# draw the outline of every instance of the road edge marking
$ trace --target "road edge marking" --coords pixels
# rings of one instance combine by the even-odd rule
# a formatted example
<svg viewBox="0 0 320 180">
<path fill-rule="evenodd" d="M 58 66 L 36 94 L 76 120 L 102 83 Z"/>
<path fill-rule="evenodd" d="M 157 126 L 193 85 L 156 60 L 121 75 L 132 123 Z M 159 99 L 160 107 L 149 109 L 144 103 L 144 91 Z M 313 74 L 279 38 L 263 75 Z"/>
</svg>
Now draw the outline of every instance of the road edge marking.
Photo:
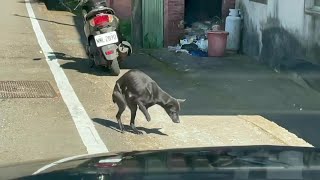
<svg viewBox="0 0 320 180">
<path fill-rule="evenodd" d="M 38 21 L 34 13 L 30 0 L 25 0 L 27 11 L 35 34 L 38 42 L 43 52 L 47 62 L 56 82 L 57 86 L 73 120 L 79 134 L 83 143 L 86 147 L 88 154 L 91 154 L 109 152 L 106 146 L 103 142 L 94 126 L 94 125 L 77 96 L 66 75 L 58 62 L 58 58 L 52 53 L 53 51 L 49 45 L 42 30 Z"/>
</svg>

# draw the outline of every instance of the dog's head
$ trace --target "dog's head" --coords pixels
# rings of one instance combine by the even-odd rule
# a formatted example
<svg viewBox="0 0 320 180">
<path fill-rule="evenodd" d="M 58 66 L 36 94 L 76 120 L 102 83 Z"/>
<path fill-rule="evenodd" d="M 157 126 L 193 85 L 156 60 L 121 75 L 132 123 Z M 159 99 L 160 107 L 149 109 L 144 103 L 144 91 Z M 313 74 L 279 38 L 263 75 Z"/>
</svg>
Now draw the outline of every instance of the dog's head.
<svg viewBox="0 0 320 180">
<path fill-rule="evenodd" d="M 179 114 L 181 107 L 180 109 L 180 104 L 186 101 L 184 100 L 186 99 L 175 99 L 173 98 L 170 102 L 166 104 L 165 108 L 164 108 L 167 113 L 174 123 L 180 123 Z"/>
</svg>

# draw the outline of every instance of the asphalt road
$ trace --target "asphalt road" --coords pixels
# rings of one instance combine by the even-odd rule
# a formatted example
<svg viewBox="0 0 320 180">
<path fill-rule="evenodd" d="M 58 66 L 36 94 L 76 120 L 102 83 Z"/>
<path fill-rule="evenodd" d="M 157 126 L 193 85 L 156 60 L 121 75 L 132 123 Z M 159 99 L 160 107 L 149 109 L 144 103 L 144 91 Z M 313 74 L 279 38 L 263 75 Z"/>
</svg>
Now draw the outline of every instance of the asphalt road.
<svg viewBox="0 0 320 180">
<path fill-rule="evenodd" d="M 92 120 L 99 135 L 110 151 L 122 151 L 199 146 L 243 145 L 258 144 L 283 145 L 295 145 L 301 143 L 279 140 L 279 137 L 294 137 L 280 127 L 260 118 L 261 126 L 257 126 L 236 115 L 259 115 L 267 113 L 266 117 L 277 122 L 287 129 L 308 140 L 311 144 L 316 145 L 317 141 L 313 131 L 307 130 L 307 126 L 316 128 L 315 124 L 304 123 L 304 127 L 294 119 L 309 117 L 306 115 L 293 117 L 288 115 L 280 116 L 278 112 L 293 112 L 297 114 L 302 106 L 305 113 L 320 106 L 320 101 L 313 100 L 320 99 L 320 95 L 302 88 L 295 84 L 273 74 L 271 78 L 262 78 L 253 71 L 248 74 L 234 70 L 229 72 L 220 65 L 215 66 L 215 71 L 204 69 L 195 73 L 182 73 L 167 65 L 143 53 L 137 52 L 122 65 L 122 75 L 129 69 L 141 69 L 152 77 L 166 90 L 175 97 L 187 99 L 181 114 L 185 121 L 180 125 L 173 125 L 161 108 L 155 108 L 150 110 L 154 119 L 148 124 L 139 111 L 137 125 L 144 132 L 146 136 L 137 136 L 130 132 L 122 134 L 118 131 L 115 119 L 116 106 L 111 102 L 111 95 L 114 84 L 118 77 L 111 77 L 104 69 L 98 68 L 89 69 L 83 45 L 85 41 L 81 24 L 81 18 L 77 17 L 70 13 L 57 11 L 48 12 L 44 4 L 32 3 L 33 10 L 48 43 L 54 51 L 49 53 L 55 56 L 62 69 L 88 115 Z M 45 80 L 50 82 L 58 95 L 55 99 L 12 99 L 0 100 L 0 154 L 4 155 L 0 160 L 0 164 L 6 162 L 20 162 L 72 156 L 71 155 L 87 153 L 76 129 L 70 111 L 61 95 L 44 57 L 44 53 L 37 42 L 24 1 L 12 1 L 6 0 L 5 5 L 0 7 L 0 12 L 3 17 L 0 21 L 2 27 L 0 36 L 3 41 L 0 46 L 2 54 L 0 65 L 0 80 Z M 127 125 L 129 120 L 129 113 L 127 110 L 123 117 Z M 270 73 L 259 68 L 263 75 Z M 259 79 L 247 79 L 253 75 Z M 300 107 L 292 106 L 294 103 Z M 255 66 L 249 67 L 255 70 Z M 284 96 L 284 92 L 290 94 Z M 281 134 L 278 138 L 275 134 Z"/>
<path fill-rule="evenodd" d="M 319 135 L 319 128 L 320 124 L 319 122 L 320 118 L 320 114 L 318 113 L 312 112 L 314 113 L 275 113 L 263 114 L 263 116 L 270 120 L 274 121 L 274 122 L 300 137 L 302 138 L 316 147 L 320 147 Z"/>
</svg>

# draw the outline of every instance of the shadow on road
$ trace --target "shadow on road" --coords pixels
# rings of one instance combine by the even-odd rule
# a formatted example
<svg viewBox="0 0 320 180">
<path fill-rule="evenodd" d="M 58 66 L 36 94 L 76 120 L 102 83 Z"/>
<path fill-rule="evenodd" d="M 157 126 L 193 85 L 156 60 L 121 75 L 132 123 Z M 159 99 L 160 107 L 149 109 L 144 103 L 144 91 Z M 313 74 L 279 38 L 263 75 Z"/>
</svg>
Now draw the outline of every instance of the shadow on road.
<svg viewBox="0 0 320 180">
<path fill-rule="evenodd" d="M 29 0 L 28 4 L 29 3 L 32 3 L 30 4 L 35 3 L 44 3 L 44 0 L 32 0 L 34 1 Z M 18 1 L 18 3 L 26 3 L 26 1 L 25 0 L 22 0 Z"/>
<path fill-rule="evenodd" d="M 70 11 L 70 13 L 75 6 L 75 4 L 80 3 L 76 0 L 30 0 L 24 1 L 26 0 L 21 0 L 16 3 L 28 3 L 33 4 L 37 3 L 40 4 L 44 4 L 48 10 L 57 11 Z"/>
<path fill-rule="evenodd" d="M 92 75 L 101 76 L 111 76 L 111 72 L 107 69 L 103 67 L 95 67 L 97 66 L 91 67 L 91 65 L 88 58 L 76 57 L 70 56 L 64 53 L 58 52 L 53 52 L 51 57 L 49 54 L 48 58 L 52 60 L 56 58 L 60 60 L 64 60 L 69 62 L 62 63 L 60 66 L 61 67 L 64 69 L 68 69 L 75 70 L 81 73 L 92 74 Z"/>
<path fill-rule="evenodd" d="M 119 132 L 120 133 L 119 127 L 118 123 L 111 120 L 107 120 L 98 118 L 94 118 L 93 121 L 99 124 L 114 130 Z M 150 129 L 142 127 L 137 127 L 138 130 L 146 132 L 146 134 L 155 134 L 159 135 L 168 136 L 167 134 L 161 132 L 160 129 L 162 128 L 154 128 Z M 131 127 L 127 125 L 124 125 L 125 131 L 130 133 L 135 134 L 131 129 Z"/>
<path fill-rule="evenodd" d="M 61 25 L 70 26 L 74 26 L 76 25 L 70 24 L 68 24 L 55 21 L 49 20 L 38 18 L 30 18 L 32 17 L 16 14 L 12 14 L 15 16 L 25 18 L 31 19 L 35 19 L 39 21 L 43 21 L 57 24 Z"/>
</svg>

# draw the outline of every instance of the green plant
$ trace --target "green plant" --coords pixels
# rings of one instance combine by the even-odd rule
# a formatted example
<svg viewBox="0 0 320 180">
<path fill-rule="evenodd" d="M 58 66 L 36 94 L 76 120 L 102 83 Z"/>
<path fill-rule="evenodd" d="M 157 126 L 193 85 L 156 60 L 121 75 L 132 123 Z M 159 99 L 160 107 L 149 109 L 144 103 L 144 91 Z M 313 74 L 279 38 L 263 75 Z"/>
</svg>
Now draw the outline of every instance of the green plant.
<svg viewBox="0 0 320 180">
<path fill-rule="evenodd" d="M 157 45 L 157 36 L 153 33 L 147 33 L 144 37 L 144 47 L 147 48 L 155 48 L 159 47 Z"/>
<path fill-rule="evenodd" d="M 216 16 L 213 18 L 212 25 L 222 25 L 224 22 L 224 20 L 217 16 Z"/>
<path fill-rule="evenodd" d="M 119 27 L 121 33 L 122 33 L 124 37 L 127 41 L 131 42 L 132 38 L 131 40 L 131 21 L 129 20 L 120 20 Z"/>
</svg>

